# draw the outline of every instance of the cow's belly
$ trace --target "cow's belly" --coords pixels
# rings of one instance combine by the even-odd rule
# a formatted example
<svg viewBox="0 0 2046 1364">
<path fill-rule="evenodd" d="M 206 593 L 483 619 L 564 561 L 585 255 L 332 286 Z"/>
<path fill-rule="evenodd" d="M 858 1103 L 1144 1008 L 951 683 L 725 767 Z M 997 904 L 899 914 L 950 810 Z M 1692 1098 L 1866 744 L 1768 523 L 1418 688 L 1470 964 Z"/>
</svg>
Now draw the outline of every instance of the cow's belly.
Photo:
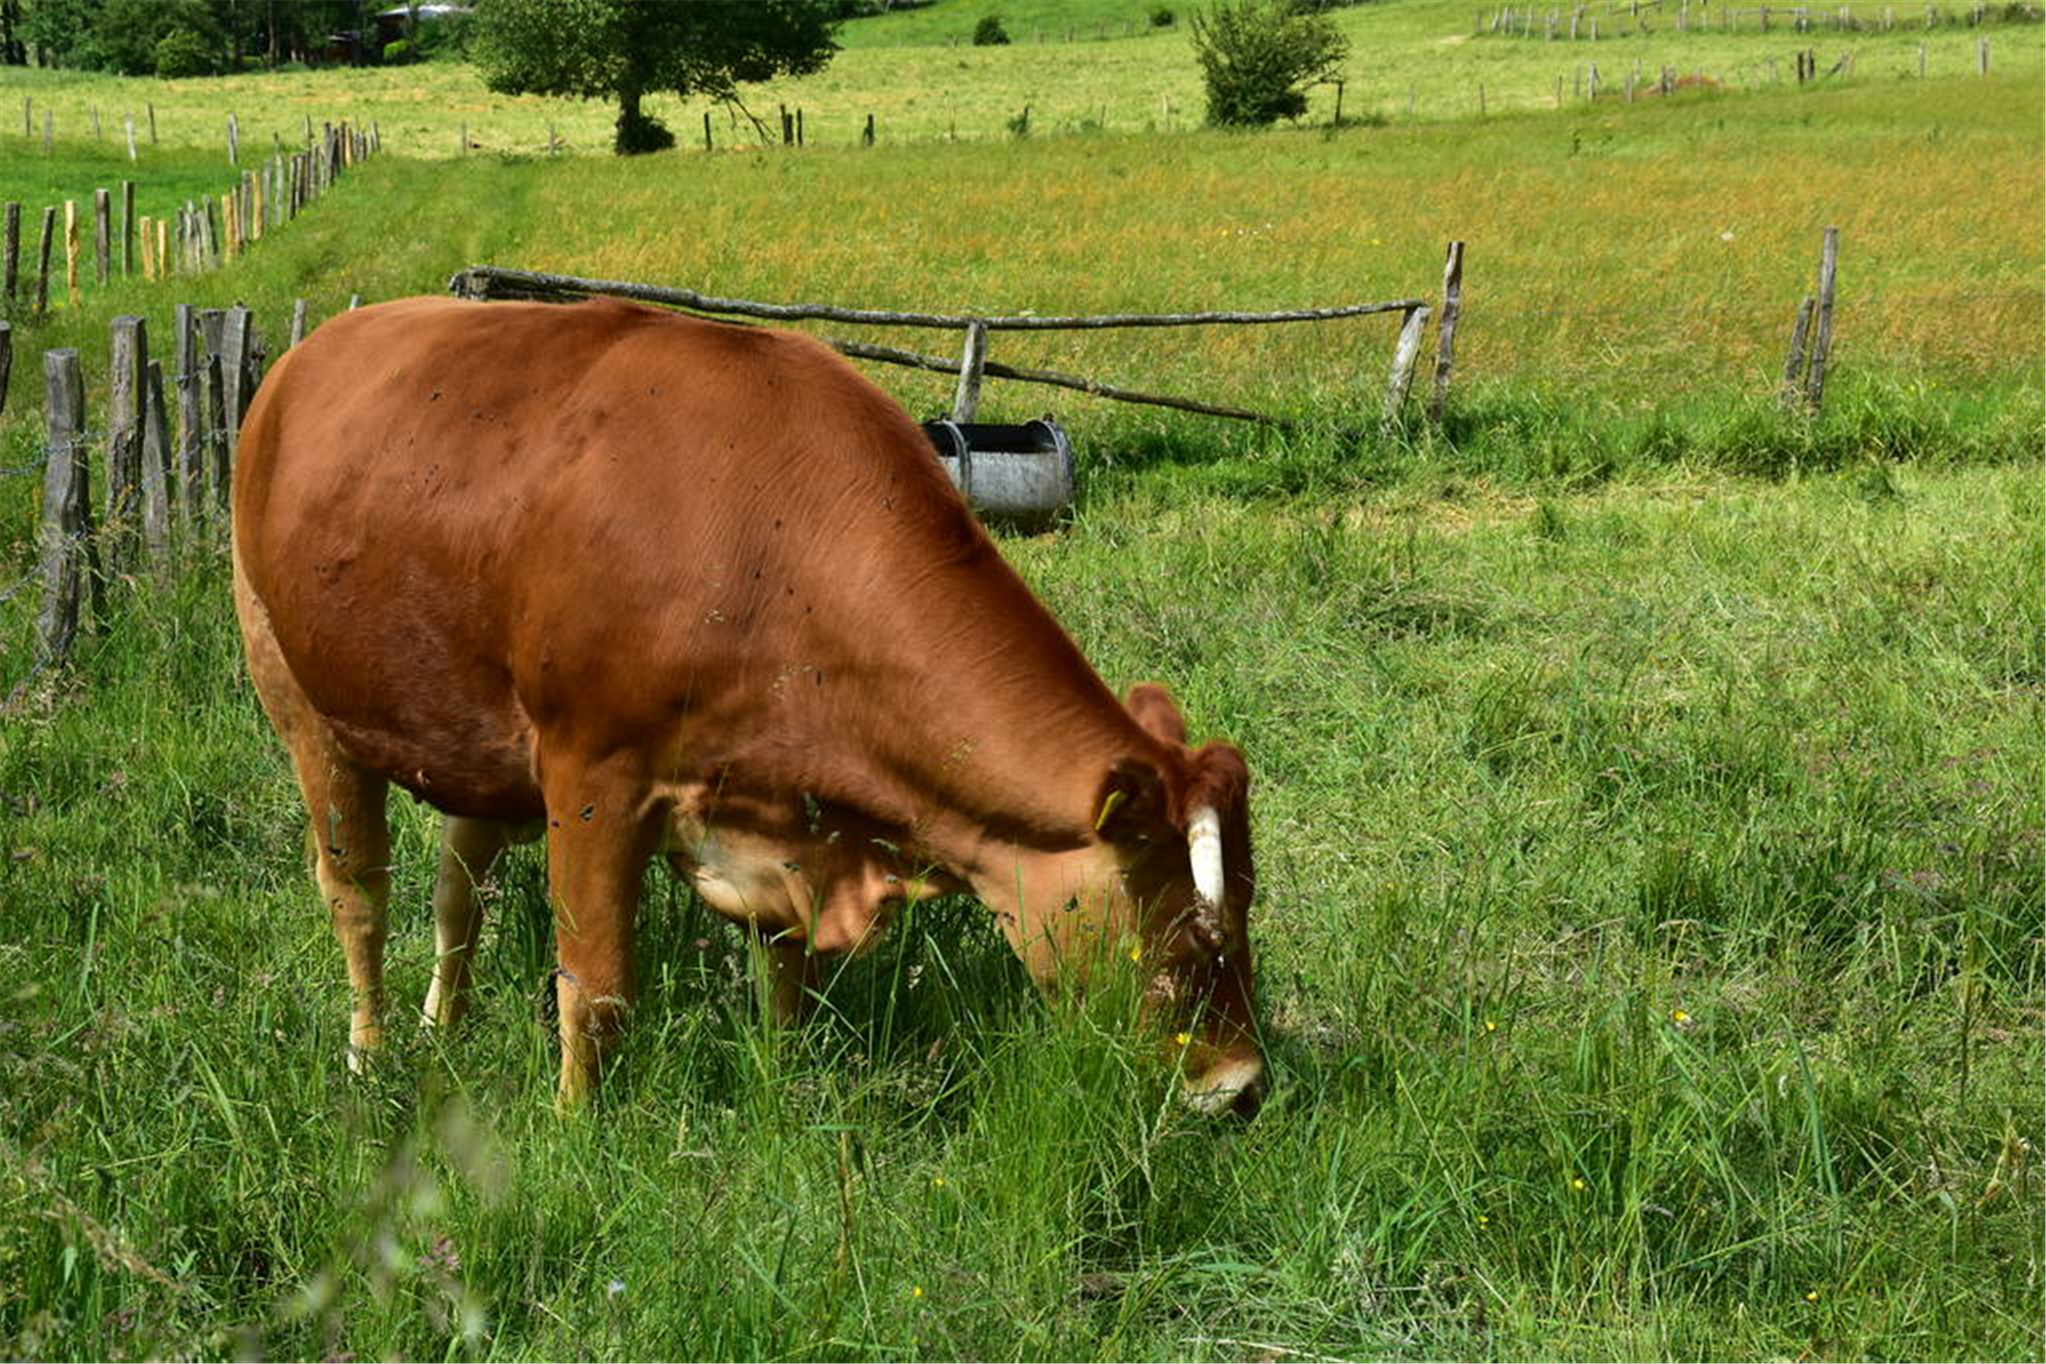
<svg viewBox="0 0 2046 1364">
<path fill-rule="evenodd" d="M 514 693 L 507 669 L 479 658 L 474 641 L 452 637 L 420 619 L 380 619 L 366 611 L 345 630 L 315 624 L 277 633 L 284 657 L 309 701 L 349 756 L 445 812 L 472 817 L 523 821 L 544 818 L 544 805 L 534 773 L 534 729 Z"/>
</svg>

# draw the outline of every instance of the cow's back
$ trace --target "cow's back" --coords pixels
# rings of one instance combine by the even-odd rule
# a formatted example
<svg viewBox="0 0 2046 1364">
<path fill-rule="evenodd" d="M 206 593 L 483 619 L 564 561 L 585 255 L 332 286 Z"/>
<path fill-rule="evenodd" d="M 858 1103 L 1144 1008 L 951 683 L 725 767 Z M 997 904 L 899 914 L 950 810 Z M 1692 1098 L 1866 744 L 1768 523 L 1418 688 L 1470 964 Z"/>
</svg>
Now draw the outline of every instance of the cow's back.
<svg viewBox="0 0 2046 1364">
<path fill-rule="evenodd" d="M 294 679 L 352 756 L 454 812 L 529 819 L 542 813 L 532 767 L 536 733 L 587 734 L 588 744 L 639 743 L 686 712 L 713 716 L 740 706 L 817 631 L 871 632 L 860 611 L 902 597 L 903 577 L 971 562 L 975 580 L 1013 582 L 974 523 L 902 411 L 824 348 L 804 338 L 602 301 L 570 307 L 416 299 L 360 310 L 329 322 L 282 358 L 260 389 L 243 430 L 235 490 L 237 559 Z"/>
</svg>

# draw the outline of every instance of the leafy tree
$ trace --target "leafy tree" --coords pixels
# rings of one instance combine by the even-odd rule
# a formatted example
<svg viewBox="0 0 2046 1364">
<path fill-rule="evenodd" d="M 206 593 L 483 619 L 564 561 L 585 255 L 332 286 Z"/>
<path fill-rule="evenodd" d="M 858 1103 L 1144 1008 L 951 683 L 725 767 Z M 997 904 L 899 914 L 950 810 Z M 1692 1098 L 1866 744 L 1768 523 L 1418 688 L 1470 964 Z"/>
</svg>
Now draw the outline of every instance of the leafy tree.
<svg viewBox="0 0 2046 1364">
<path fill-rule="evenodd" d="M 976 23 L 972 36 L 973 46 L 1008 45 L 1011 40 L 999 15 L 989 14 L 982 16 Z"/>
<path fill-rule="evenodd" d="M 1236 0 L 1193 17 L 1189 28 L 1206 90 L 1208 123 L 1226 126 L 1261 126 L 1306 113 L 1306 88 L 1334 77 L 1348 54 L 1347 40 L 1328 18 L 1282 0 Z"/>
<path fill-rule="evenodd" d="M 643 96 L 661 91 L 738 103 L 737 85 L 783 75 L 806 75 L 822 69 L 836 50 L 830 0 L 751 0 L 747 3 L 656 4 L 650 0 L 483 0 L 477 12 L 470 52 L 493 91 L 618 100 L 619 110 L 614 148 L 625 155 L 673 146 L 672 133 L 640 109 Z"/>
</svg>

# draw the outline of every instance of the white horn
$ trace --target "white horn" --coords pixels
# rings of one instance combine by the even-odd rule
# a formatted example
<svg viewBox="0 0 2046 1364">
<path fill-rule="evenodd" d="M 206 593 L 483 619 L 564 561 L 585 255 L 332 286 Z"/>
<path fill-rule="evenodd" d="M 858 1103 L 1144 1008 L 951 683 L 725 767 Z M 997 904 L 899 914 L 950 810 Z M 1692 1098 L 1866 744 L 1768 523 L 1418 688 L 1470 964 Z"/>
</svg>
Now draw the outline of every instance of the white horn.
<svg viewBox="0 0 2046 1364">
<path fill-rule="evenodd" d="M 1224 902 L 1224 865 L 1219 816 L 1213 807 L 1204 806 L 1194 810 L 1188 822 L 1187 831 L 1193 877 L 1197 892 L 1210 908 L 1220 908 Z"/>
</svg>

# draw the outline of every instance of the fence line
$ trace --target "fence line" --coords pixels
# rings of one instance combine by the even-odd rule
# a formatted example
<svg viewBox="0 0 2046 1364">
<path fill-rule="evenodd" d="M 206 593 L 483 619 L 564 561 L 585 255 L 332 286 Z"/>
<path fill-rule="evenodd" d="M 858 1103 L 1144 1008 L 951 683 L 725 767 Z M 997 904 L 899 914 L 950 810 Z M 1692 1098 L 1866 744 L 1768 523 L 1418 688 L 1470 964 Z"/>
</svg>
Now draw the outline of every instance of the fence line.
<svg viewBox="0 0 2046 1364">
<path fill-rule="evenodd" d="M 281 149 L 238 176 L 232 187 L 219 195 L 189 199 L 169 217 L 137 215 L 135 181 L 121 181 L 119 230 L 113 222 L 113 196 L 105 187 L 93 191 L 93 285 L 103 287 L 122 277 L 154 281 L 204 272 L 235 258 L 252 243 L 294 219 L 353 167 L 381 150 L 380 129 L 328 123 L 316 139 L 307 118 L 308 147 L 292 154 Z M 0 225 L 0 308 L 11 314 L 48 312 L 56 207 L 44 208 L 41 240 L 31 282 L 22 272 L 22 205 L 8 201 Z M 64 201 L 65 296 L 72 307 L 81 301 L 76 201 Z M 22 295 L 33 284 L 32 307 Z"/>
<path fill-rule="evenodd" d="M 1404 402 L 1414 360 L 1406 335 L 1428 319 L 1428 304 L 1418 299 L 1280 311 L 1112 314 L 1062 316 L 941 314 L 849 308 L 814 303 L 780 304 L 713 296 L 686 289 L 474 265 L 450 278 L 449 292 L 470 299 L 523 299 L 558 302 L 604 295 L 712 314 L 752 317 L 778 321 L 819 320 L 865 325 L 931 328 L 965 332 L 963 354 L 956 360 L 883 346 L 826 338 L 825 342 L 848 356 L 961 376 L 952 419 L 959 423 L 973 420 L 982 376 L 1069 388 L 1117 401 L 1169 407 L 1219 417 L 1290 426 L 1287 419 L 1185 397 L 1144 393 L 1082 376 L 996 364 L 985 358 L 990 331 L 1054 331 L 1320 322 L 1398 312 L 1404 321 L 1385 403 L 1389 421 Z"/>
<path fill-rule="evenodd" d="M 105 596 L 109 580 L 145 568 L 162 571 L 186 548 L 225 545 L 235 432 L 265 368 L 266 346 L 248 308 L 200 309 L 180 303 L 171 314 L 174 414 L 162 363 L 149 357 L 147 322 L 128 314 L 110 321 L 108 386 L 103 426 L 91 425 L 79 351 L 67 348 L 43 352 L 45 445 L 37 458 L 0 474 L 43 478 L 35 563 L 23 576 L 0 588 L 0 604 L 39 587 L 32 665 L 0 701 L 0 714 L 12 708 L 36 678 L 69 662 L 82 628 L 108 622 Z M 101 460 L 102 498 L 94 499 L 94 461 Z M 293 314 L 303 320 L 302 299 Z"/>
</svg>

